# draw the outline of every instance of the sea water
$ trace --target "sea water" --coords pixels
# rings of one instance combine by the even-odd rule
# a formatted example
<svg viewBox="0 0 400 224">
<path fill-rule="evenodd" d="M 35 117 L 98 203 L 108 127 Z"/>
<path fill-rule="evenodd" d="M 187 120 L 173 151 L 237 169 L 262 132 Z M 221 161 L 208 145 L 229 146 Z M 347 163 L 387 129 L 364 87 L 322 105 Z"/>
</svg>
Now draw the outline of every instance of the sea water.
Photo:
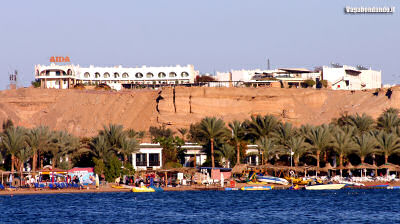
<svg viewBox="0 0 400 224">
<path fill-rule="evenodd" d="M 28 195 L 0 196 L 0 223 L 130 223 L 266 223 L 400 223 L 400 190 L 345 190 L 323 191 L 307 191 L 273 190 L 271 191 L 215 191 L 189 192 L 124 193 L 52 194 Z"/>
</svg>

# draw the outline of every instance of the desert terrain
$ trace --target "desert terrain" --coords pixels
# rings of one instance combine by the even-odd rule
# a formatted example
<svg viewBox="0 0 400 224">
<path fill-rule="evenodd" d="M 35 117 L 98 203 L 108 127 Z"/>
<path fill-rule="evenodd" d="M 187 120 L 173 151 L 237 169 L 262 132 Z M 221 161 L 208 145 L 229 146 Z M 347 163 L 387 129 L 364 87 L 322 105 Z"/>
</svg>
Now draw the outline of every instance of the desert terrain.
<svg viewBox="0 0 400 224">
<path fill-rule="evenodd" d="M 290 122 L 298 126 L 302 124 L 309 124 L 316 125 L 329 122 L 343 113 L 366 113 L 375 118 L 385 109 L 389 107 L 395 107 L 400 108 L 400 91 L 394 88 L 391 99 L 385 96 L 385 91 L 379 92 L 378 96 L 374 96 L 372 91 L 335 91 L 327 89 L 292 89 L 270 88 L 217 88 L 195 87 L 177 87 L 176 89 L 170 88 L 155 90 L 129 90 L 118 92 L 91 90 L 65 90 L 25 88 L 0 91 L 0 121 L 10 118 L 16 124 L 30 128 L 35 126 L 44 125 L 56 130 L 66 130 L 78 136 L 85 136 L 89 137 L 95 135 L 102 126 L 110 123 L 121 124 L 128 128 L 133 128 L 138 131 L 143 130 L 147 131 L 150 126 L 166 125 L 173 129 L 184 127 L 188 128 L 191 123 L 196 122 L 206 116 L 216 116 L 222 118 L 227 122 L 237 119 L 242 120 L 247 119 L 252 115 L 263 114 L 272 114 L 278 116 L 281 120 Z"/>
</svg>

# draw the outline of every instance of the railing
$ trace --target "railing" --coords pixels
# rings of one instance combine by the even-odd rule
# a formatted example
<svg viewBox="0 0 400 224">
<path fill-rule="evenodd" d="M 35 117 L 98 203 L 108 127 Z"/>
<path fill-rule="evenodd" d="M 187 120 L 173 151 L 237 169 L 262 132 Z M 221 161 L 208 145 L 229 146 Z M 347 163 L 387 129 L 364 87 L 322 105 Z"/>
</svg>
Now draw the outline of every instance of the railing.
<svg viewBox="0 0 400 224">
<path fill-rule="evenodd" d="M 149 161 L 149 166 L 160 166 L 160 161 Z"/>
<path fill-rule="evenodd" d="M 136 161 L 136 166 L 147 166 L 147 161 Z"/>
</svg>

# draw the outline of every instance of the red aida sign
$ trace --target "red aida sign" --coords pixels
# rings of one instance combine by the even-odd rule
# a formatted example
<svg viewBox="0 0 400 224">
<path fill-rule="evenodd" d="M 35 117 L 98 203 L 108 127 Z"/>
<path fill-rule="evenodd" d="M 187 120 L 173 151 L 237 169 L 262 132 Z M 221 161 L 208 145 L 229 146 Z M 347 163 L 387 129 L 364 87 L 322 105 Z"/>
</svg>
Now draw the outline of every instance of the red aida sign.
<svg viewBox="0 0 400 224">
<path fill-rule="evenodd" d="M 50 57 L 50 62 L 70 62 L 70 58 L 68 56 L 64 57 L 60 56 L 54 56 Z"/>
</svg>

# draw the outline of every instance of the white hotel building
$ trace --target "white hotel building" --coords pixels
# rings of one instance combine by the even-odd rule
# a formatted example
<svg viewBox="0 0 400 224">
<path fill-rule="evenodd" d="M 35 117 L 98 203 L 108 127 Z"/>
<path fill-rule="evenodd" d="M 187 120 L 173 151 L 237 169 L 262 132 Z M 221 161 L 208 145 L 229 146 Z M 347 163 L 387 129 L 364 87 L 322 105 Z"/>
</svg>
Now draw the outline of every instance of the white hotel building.
<svg viewBox="0 0 400 224">
<path fill-rule="evenodd" d="M 82 67 L 78 65 L 67 64 L 61 65 L 53 63 L 49 65 L 35 65 L 35 78 L 41 82 L 41 88 L 47 88 L 66 89 L 71 88 L 76 84 L 80 83 L 85 84 L 96 84 L 105 83 L 116 89 L 120 89 L 123 84 L 153 84 L 157 85 L 178 84 L 182 84 L 193 83 L 198 71 L 195 71 L 193 65 L 164 67 L 147 67 L 145 66 L 132 68 L 128 68 L 120 66 L 108 67 L 96 67 L 92 65 L 88 67 Z"/>
</svg>

